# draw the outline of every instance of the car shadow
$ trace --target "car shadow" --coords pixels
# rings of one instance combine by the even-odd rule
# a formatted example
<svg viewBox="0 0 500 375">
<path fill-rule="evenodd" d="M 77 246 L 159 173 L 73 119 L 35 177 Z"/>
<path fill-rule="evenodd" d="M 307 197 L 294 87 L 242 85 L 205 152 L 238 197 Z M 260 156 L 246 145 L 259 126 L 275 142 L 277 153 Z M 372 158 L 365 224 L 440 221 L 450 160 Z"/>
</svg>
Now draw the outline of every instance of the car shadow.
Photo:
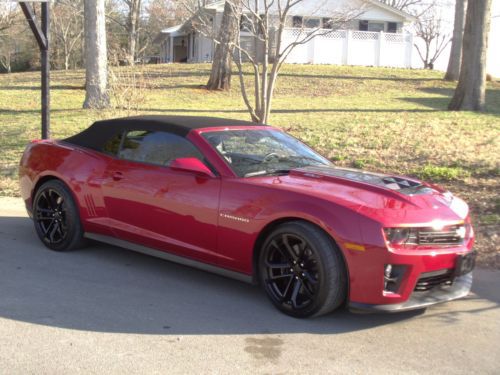
<svg viewBox="0 0 500 375">
<path fill-rule="evenodd" d="M 79 330 L 144 334 L 190 335 L 195 334 L 229 334 L 300 333 L 333 334 L 364 330 L 388 324 L 394 324 L 425 315 L 418 311 L 387 315 L 365 315 L 352 313 L 344 309 L 320 318 L 301 320 L 286 316 L 277 311 L 257 287 L 119 248 L 95 243 L 90 244 L 87 248 L 69 252 L 55 252 L 47 250 L 39 241 L 34 232 L 31 220 L 25 217 L 0 217 L 0 317 L 35 324 Z"/>
</svg>

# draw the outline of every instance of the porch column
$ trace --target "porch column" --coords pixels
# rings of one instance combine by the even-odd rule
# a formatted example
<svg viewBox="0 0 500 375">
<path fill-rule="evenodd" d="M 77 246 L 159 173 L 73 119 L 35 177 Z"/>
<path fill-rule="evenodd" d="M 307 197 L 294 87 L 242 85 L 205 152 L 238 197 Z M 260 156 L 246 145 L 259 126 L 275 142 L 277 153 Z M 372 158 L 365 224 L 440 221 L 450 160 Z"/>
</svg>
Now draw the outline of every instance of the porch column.
<svg viewBox="0 0 500 375">
<path fill-rule="evenodd" d="M 172 35 L 170 35 L 169 38 L 169 61 L 167 62 L 173 63 L 174 61 L 174 55 L 173 57 L 174 52 L 173 43 L 174 43 L 174 39 Z"/>
<path fill-rule="evenodd" d="M 194 58 L 194 34 L 192 33 L 189 34 L 189 38 L 188 49 L 189 49 L 188 54 L 188 62 L 193 62 Z"/>
</svg>

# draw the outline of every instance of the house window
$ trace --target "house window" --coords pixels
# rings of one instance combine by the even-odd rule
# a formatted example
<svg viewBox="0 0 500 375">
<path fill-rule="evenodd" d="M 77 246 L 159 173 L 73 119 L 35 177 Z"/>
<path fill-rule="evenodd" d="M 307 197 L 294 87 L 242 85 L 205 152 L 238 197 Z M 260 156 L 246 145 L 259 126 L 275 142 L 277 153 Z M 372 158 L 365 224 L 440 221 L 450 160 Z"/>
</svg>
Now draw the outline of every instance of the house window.
<svg viewBox="0 0 500 375">
<path fill-rule="evenodd" d="M 299 16 L 294 16 L 293 19 L 292 24 L 294 28 L 302 28 L 303 24 L 303 17 Z"/>
<path fill-rule="evenodd" d="M 325 29 L 333 29 L 334 25 L 334 22 L 332 18 L 323 18 L 322 21 L 322 28 Z"/>
<path fill-rule="evenodd" d="M 319 28 L 321 23 L 321 20 L 318 18 L 306 18 L 304 23 L 304 27 L 307 28 L 313 29 L 315 28 Z"/>
<path fill-rule="evenodd" d="M 398 29 L 398 24 L 395 22 L 389 22 L 388 25 L 387 32 L 390 33 L 397 33 Z"/>
<path fill-rule="evenodd" d="M 369 22 L 365 20 L 361 20 L 360 22 L 359 20 L 359 30 L 362 31 L 368 31 L 368 26 Z"/>
<path fill-rule="evenodd" d="M 369 22 L 368 27 L 368 31 L 372 32 L 376 32 L 385 31 L 385 23 L 371 22 Z"/>
</svg>

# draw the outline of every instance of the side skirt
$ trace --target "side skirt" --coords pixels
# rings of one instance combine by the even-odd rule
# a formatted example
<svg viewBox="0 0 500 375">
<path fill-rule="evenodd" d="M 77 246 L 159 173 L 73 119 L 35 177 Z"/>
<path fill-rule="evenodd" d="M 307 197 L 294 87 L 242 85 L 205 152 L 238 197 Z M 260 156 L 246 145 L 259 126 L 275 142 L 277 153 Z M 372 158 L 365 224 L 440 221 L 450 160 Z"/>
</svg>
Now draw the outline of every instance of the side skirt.
<svg viewBox="0 0 500 375">
<path fill-rule="evenodd" d="M 134 243 L 109 236 L 85 232 L 84 237 L 101 242 L 120 247 L 137 252 L 152 256 L 191 267 L 199 269 L 226 277 L 249 283 L 253 282 L 252 276 L 211 265 L 162 251 L 147 247 Z"/>
</svg>

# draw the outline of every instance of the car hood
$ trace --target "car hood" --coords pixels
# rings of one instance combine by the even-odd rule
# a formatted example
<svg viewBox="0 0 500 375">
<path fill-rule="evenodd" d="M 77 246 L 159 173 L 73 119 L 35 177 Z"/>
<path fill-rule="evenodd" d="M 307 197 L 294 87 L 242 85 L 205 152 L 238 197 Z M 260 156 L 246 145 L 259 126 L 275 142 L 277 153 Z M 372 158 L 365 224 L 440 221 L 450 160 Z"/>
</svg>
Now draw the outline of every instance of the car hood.
<svg viewBox="0 0 500 375">
<path fill-rule="evenodd" d="M 426 225 L 439 221 L 447 223 L 464 221 L 468 215 L 468 208 L 467 204 L 447 191 L 437 186 L 406 177 L 367 172 L 354 169 L 323 166 L 313 166 L 293 170 L 286 176 L 263 177 L 252 179 L 255 183 L 272 184 L 277 188 L 298 192 L 326 200 L 341 205 L 387 225 L 415 224 Z"/>
</svg>

